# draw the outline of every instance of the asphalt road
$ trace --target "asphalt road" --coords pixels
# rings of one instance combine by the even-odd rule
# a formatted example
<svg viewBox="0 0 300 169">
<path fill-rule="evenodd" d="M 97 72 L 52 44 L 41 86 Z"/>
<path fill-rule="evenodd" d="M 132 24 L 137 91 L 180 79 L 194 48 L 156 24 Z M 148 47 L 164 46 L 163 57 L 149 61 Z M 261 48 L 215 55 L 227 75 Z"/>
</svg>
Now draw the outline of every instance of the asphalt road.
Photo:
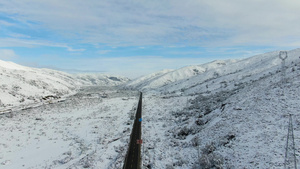
<svg viewBox="0 0 300 169">
<path fill-rule="evenodd" d="M 141 143 L 139 143 L 139 140 L 141 140 L 141 132 L 142 114 L 142 93 L 140 93 L 140 95 L 136 116 L 133 127 L 130 139 L 129 148 L 127 152 L 127 153 L 124 164 L 123 169 L 141 169 L 141 157 L 140 159 L 141 153 Z"/>
</svg>

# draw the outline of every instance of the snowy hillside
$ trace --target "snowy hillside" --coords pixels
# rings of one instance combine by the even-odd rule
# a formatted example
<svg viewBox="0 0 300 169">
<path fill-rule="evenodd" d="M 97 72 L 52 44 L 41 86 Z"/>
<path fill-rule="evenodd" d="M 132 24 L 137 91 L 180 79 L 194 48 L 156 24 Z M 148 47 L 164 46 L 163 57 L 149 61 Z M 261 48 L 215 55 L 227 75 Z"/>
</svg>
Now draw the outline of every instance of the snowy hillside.
<svg viewBox="0 0 300 169">
<path fill-rule="evenodd" d="M 214 87 L 210 87 L 205 89 L 203 93 L 195 95 L 194 94 L 176 95 L 170 93 L 166 93 L 158 97 L 152 94 L 145 98 L 143 133 L 144 133 L 145 149 L 144 165 L 156 168 L 193 168 L 197 169 L 210 168 L 284 168 L 286 139 L 288 131 L 288 114 L 292 114 L 297 158 L 300 156 L 300 125 L 299 121 L 300 115 L 299 95 L 300 91 L 300 68 L 299 49 L 288 52 L 289 58 L 286 65 L 286 83 L 281 83 L 282 78 L 279 63 L 276 59 L 276 52 L 260 55 L 241 61 L 239 66 L 246 68 L 239 71 L 245 74 L 236 74 L 235 78 L 227 73 L 233 71 L 229 69 L 237 70 L 237 67 L 227 67 L 224 72 L 216 70 L 220 74 L 218 78 L 214 78 L 215 82 L 230 80 L 231 77 L 238 85 L 230 85 L 224 86 L 219 84 Z M 203 82 L 203 86 L 212 85 L 210 80 Z M 184 91 L 191 93 L 191 89 Z M 205 90 L 214 89 L 209 92 Z"/>
<path fill-rule="evenodd" d="M 190 66 L 186 67 L 176 70 L 168 72 L 162 75 L 160 74 L 155 77 L 151 76 L 151 79 L 144 78 L 137 79 L 127 84 L 126 83 L 126 88 L 136 89 L 138 90 L 147 91 L 154 90 L 159 92 L 168 93 L 189 94 L 209 92 L 215 92 L 228 87 L 238 87 L 241 83 L 246 82 L 252 83 L 250 82 L 274 73 L 279 69 L 281 65 L 281 61 L 278 57 L 279 52 L 277 51 L 251 57 L 246 59 L 240 60 L 215 61 L 207 64 L 196 66 Z M 300 49 L 296 49 L 288 52 L 287 64 L 292 62 L 298 60 L 300 55 Z"/>
<path fill-rule="evenodd" d="M 129 88 L 134 88 L 139 89 L 144 87 L 142 86 L 144 86 L 150 83 L 154 80 L 168 73 L 173 71 L 174 70 L 170 70 L 166 69 L 168 70 L 164 70 L 157 72 L 147 75 L 141 77 L 131 81 L 125 85 Z"/>
<path fill-rule="evenodd" d="M 167 86 L 172 83 L 175 82 L 193 77 L 204 73 L 212 69 L 215 69 L 219 67 L 223 67 L 224 65 L 228 65 L 232 63 L 236 62 L 236 60 L 228 60 L 224 61 L 215 61 L 205 64 L 201 65 L 189 66 L 181 68 L 177 70 L 164 70 L 159 72 L 144 76 L 140 78 L 134 80 L 127 84 L 126 83 L 126 88 L 129 88 L 141 90 L 148 90 L 157 89 L 164 86 Z"/>
<path fill-rule="evenodd" d="M 40 69 L 27 67 L 23 66 L 10 62 L 2 61 L 0 59 L 0 108 L 6 109 L 12 106 L 25 105 L 32 103 L 47 102 L 53 99 L 58 99 L 63 96 L 67 96 L 73 94 L 75 94 L 77 89 L 84 85 L 101 85 L 103 86 L 107 85 L 111 86 L 120 84 L 129 80 L 125 78 L 105 75 L 71 75 L 63 72 L 47 69 Z"/>
<path fill-rule="evenodd" d="M 41 102 L 43 99 L 46 100 L 56 97 L 58 97 L 75 93 L 76 88 L 79 84 L 74 78 L 69 75 L 65 73 L 60 72 L 47 69 L 38 69 L 26 67 L 19 65 L 15 64 L 11 62 L 0 61 L 0 90 L 1 94 L 0 97 L 0 101 L 1 107 L 14 106 L 22 104 L 26 104 L 30 103 Z"/>
<path fill-rule="evenodd" d="M 278 72 L 272 75 L 244 85 L 237 89 L 229 88 L 213 94 L 190 96 L 166 97 L 167 95 L 159 98 L 151 96 L 147 97 L 145 101 L 147 104 L 144 109 L 145 114 L 143 118 L 145 122 L 143 128 L 145 147 L 146 150 L 144 160 L 145 166 L 150 165 L 154 168 L 193 168 L 197 169 L 210 168 L 283 168 L 285 156 L 286 139 L 288 131 L 288 114 L 292 114 L 297 158 L 299 157 L 300 151 L 300 124 L 299 120 L 300 116 L 300 100 L 299 96 L 300 90 L 300 59 L 298 61 L 288 65 L 287 74 L 287 83 L 281 87 L 281 73 Z"/>
<path fill-rule="evenodd" d="M 108 86 L 114 86 L 122 84 L 127 82 L 131 79 L 125 78 L 127 77 L 118 76 L 114 76 L 102 74 L 74 74 L 76 75 L 72 75 L 77 79 L 84 85 L 91 85 Z"/>
</svg>

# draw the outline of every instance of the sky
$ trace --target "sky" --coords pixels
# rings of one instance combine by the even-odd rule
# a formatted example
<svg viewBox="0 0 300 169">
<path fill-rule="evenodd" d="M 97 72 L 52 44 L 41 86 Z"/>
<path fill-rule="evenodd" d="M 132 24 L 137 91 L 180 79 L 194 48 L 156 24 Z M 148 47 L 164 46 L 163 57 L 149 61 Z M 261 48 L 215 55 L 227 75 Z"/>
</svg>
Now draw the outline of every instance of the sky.
<svg viewBox="0 0 300 169">
<path fill-rule="evenodd" d="M 43 68 L 50 68 L 65 71 L 71 73 L 81 73 L 85 72 L 121 75 L 133 78 L 165 69 L 175 69 L 190 65 L 197 65 L 220 59 L 239 59 L 267 52 L 282 50 L 290 50 L 300 47 L 300 0 L 294 0 L 194 0 L 104 0 L 0 0 L 0 59 L 13 62 L 27 66 Z"/>
</svg>

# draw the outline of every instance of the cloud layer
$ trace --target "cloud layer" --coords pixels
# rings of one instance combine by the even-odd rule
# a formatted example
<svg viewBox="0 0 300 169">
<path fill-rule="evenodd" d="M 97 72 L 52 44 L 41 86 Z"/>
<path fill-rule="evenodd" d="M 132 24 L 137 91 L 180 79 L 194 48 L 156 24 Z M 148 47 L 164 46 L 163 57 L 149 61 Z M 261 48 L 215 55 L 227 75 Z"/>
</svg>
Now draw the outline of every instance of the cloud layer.
<svg viewBox="0 0 300 169">
<path fill-rule="evenodd" d="M 226 1 L 222 0 L 207 1 L 189 0 L 184 1 L 180 0 L 155 0 L 151 1 L 143 0 L 119 1 L 115 0 L 106 1 L 90 0 L 88 1 L 76 0 L 69 1 L 65 0 L 42 1 L 38 0 L 5 0 L 0 2 L 0 12 L 9 16 L 10 20 L 37 29 L 45 29 L 65 38 L 76 39 L 82 43 L 100 43 L 119 46 L 126 45 L 162 45 L 166 44 L 181 45 L 223 46 L 238 45 L 292 45 L 296 46 L 300 44 L 299 40 L 300 36 L 300 1 L 294 0 L 250 0 L 230 0 Z M 5 23 L 9 25 L 14 23 L 0 18 L 1 23 Z"/>
<path fill-rule="evenodd" d="M 0 59 L 5 60 L 9 60 L 14 58 L 17 57 L 17 56 L 13 50 L 7 49 L 0 49 Z"/>
</svg>

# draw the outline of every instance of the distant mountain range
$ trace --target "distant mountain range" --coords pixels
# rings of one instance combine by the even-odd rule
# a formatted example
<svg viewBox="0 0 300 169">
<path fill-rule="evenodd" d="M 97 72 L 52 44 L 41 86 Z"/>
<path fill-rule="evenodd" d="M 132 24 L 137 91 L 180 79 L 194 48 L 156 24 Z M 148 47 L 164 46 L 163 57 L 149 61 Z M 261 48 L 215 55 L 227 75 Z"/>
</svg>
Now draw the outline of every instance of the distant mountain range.
<svg viewBox="0 0 300 169">
<path fill-rule="evenodd" d="M 164 70 L 141 77 L 130 81 L 127 77 L 113 76 L 102 74 L 69 74 L 59 71 L 48 69 L 31 68 L 23 66 L 10 62 L 0 60 L 0 107 L 4 107 L 20 105 L 31 103 L 41 102 L 45 97 L 49 98 L 56 97 L 63 97 L 74 94 L 82 86 L 91 85 L 110 86 L 121 85 L 123 88 L 158 93 L 172 93 L 177 95 L 194 94 L 200 93 L 204 94 L 217 92 L 226 89 L 232 89 L 270 75 L 280 71 L 281 65 L 281 59 L 278 57 L 279 51 L 253 56 L 249 58 L 237 60 L 218 60 L 208 63 L 200 65 L 188 66 L 175 70 Z M 300 53 L 300 49 L 288 51 L 288 57 L 285 64 L 290 64 L 299 59 Z"/>
</svg>

